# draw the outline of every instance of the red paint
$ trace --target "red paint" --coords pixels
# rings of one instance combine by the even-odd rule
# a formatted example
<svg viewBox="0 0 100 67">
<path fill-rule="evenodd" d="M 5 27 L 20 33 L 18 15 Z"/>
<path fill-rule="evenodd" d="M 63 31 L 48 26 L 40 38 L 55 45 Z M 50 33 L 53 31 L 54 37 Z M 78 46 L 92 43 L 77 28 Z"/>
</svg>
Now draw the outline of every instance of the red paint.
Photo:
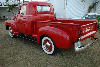
<svg viewBox="0 0 100 67">
<path fill-rule="evenodd" d="M 15 15 L 13 20 L 7 20 L 5 21 L 5 25 L 7 25 L 11 26 L 14 33 L 14 35 L 16 35 L 22 33 L 28 35 L 32 35 L 30 36 L 35 37 L 37 38 L 37 42 L 39 45 L 40 38 L 42 35 L 46 35 L 50 37 L 51 39 L 52 37 L 52 39 L 58 48 L 60 48 L 67 49 L 72 47 L 74 42 L 77 42 L 79 37 L 81 38 L 81 42 L 82 41 L 92 36 L 97 32 L 97 20 L 93 19 L 73 19 L 59 18 L 55 18 L 53 5 L 51 3 L 43 2 L 27 2 L 21 5 L 22 6 L 26 6 L 26 15 L 24 15 L 20 14 L 20 10 L 19 9 L 19 14 Z M 46 5 L 50 6 L 50 12 L 37 12 L 37 5 Z M 82 36 L 79 36 L 78 31 L 79 30 L 85 31 L 84 32 Z M 85 37 L 84 36 L 88 34 L 89 33 L 93 32 L 94 31 L 96 32 Z M 82 32 L 79 33 L 82 34 Z M 85 38 L 82 38 L 83 36 Z M 95 21 L 96 23 L 94 23 Z"/>
</svg>

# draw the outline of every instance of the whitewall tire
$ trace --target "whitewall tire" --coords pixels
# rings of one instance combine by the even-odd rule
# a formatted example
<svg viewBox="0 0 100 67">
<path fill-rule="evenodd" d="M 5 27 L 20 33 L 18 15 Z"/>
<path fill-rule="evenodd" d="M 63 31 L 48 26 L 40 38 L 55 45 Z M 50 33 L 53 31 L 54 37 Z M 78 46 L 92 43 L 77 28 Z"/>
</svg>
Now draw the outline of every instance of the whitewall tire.
<svg viewBox="0 0 100 67">
<path fill-rule="evenodd" d="M 57 49 L 56 45 L 55 44 L 51 38 L 46 36 L 46 38 L 45 36 L 42 40 L 42 45 L 43 51 L 47 54 L 51 55 L 55 53 L 56 53 Z"/>
<path fill-rule="evenodd" d="M 11 27 L 9 27 L 9 36 L 12 38 L 16 37 L 15 36 L 13 32 Z"/>
</svg>

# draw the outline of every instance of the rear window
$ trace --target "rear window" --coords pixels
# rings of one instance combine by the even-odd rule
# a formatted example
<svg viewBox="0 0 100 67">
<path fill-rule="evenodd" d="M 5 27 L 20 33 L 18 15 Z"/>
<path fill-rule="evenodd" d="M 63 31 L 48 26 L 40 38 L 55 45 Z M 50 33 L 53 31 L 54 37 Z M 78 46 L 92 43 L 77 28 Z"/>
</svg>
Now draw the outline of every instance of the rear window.
<svg viewBox="0 0 100 67">
<path fill-rule="evenodd" d="M 46 5 L 37 5 L 37 12 L 50 12 L 50 6 Z"/>
</svg>

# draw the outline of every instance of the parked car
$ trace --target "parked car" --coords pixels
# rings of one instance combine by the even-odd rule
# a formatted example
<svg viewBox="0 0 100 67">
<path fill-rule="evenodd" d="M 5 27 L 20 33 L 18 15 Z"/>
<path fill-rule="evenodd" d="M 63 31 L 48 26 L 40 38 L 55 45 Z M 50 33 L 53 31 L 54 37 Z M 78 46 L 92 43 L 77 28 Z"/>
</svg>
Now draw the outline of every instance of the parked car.
<svg viewBox="0 0 100 67">
<path fill-rule="evenodd" d="M 86 14 L 82 17 L 76 17 L 71 19 L 96 19 L 97 15 L 98 16 L 100 17 L 100 14 L 98 13 L 88 13 Z M 99 28 L 100 26 L 100 22 L 97 23 L 97 28 Z"/>
<path fill-rule="evenodd" d="M 97 15 L 98 16 L 100 17 L 100 14 L 98 13 L 87 13 L 89 14 L 85 14 L 82 18 L 83 19 L 96 19 Z M 97 28 L 100 28 L 100 22 L 97 23 Z"/>
<path fill-rule="evenodd" d="M 98 20 L 94 19 L 73 19 L 59 18 L 55 18 L 54 9 L 52 4 L 50 3 L 44 2 L 40 2 L 32 1 L 34 2 L 30 1 L 32 2 L 26 2 L 21 5 L 19 11 L 19 13 L 15 15 L 13 20 L 6 20 L 5 22 L 6 30 L 9 30 L 9 34 L 12 38 L 18 35 L 22 34 L 24 35 L 23 37 L 27 38 L 28 35 L 30 37 L 34 40 L 32 41 L 36 41 L 39 45 L 40 43 L 43 49 L 46 54 L 54 54 L 57 50 L 57 48 L 67 49 L 71 48 L 75 43 L 75 50 L 77 51 L 82 50 L 94 43 L 94 42 L 91 43 L 83 47 L 82 45 L 81 47 L 81 41 L 82 41 L 90 37 L 93 37 L 95 39 L 95 43 L 98 39 L 98 38 L 93 36 L 96 34 L 97 30 L 97 24 Z"/>
<path fill-rule="evenodd" d="M 100 14 L 98 13 L 89 13 L 85 14 L 82 18 L 81 16 L 81 19 L 96 19 L 96 16 L 99 15 L 100 17 Z"/>
</svg>

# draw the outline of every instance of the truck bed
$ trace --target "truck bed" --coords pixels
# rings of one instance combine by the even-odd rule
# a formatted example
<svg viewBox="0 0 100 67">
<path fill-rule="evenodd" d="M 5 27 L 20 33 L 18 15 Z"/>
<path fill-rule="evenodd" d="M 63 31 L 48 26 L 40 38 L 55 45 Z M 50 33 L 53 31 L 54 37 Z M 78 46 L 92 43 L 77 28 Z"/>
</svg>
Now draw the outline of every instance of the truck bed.
<svg viewBox="0 0 100 67">
<path fill-rule="evenodd" d="M 76 38 L 79 37 L 81 38 L 81 42 L 82 41 L 92 36 L 96 33 L 97 29 L 97 20 L 95 19 L 90 19 L 92 20 L 88 19 L 71 19 L 61 18 L 57 18 L 57 19 L 50 22 L 53 24 L 57 24 L 55 23 L 61 24 L 56 26 L 61 26 L 62 23 L 63 27 L 62 25 L 63 28 L 65 25 L 65 29 L 66 29 L 72 34 L 73 38 L 73 42 L 74 42 L 78 39 Z M 79 33 L 83 34 L 81 35 L 83 36 L 79 36 L 77 35 L 78 33 L 78 28 L 83 31 Z"/>
<path fill-rule="evenodd" d="M 57 18 L 57 19 L 53 21 L 57 22 L 68 23 L 80 24 L 80 26 L 85 25 L 91 23 L 93 23 L 93 21 L 97 22 L 97 20 L 95 19 L 71 19 L 61 18 Z"/>
</svg>

